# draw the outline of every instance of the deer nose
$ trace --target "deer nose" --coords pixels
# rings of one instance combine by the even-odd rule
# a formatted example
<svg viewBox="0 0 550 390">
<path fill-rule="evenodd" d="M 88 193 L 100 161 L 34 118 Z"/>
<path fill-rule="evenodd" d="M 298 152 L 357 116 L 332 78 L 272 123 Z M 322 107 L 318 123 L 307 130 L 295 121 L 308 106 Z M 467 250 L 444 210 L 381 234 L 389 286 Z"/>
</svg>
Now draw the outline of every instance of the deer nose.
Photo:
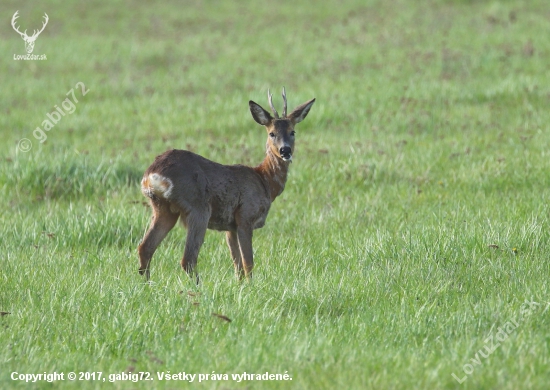
<svg viewBox="0 0 550 390">
<path fill-rule="evenodd" d="M 291 148 L 289 146 L 285 146 L 280 148 L 280 153 L 282 156 L 286 155 L 290 155 L 291 153 Z"/>
</svg>

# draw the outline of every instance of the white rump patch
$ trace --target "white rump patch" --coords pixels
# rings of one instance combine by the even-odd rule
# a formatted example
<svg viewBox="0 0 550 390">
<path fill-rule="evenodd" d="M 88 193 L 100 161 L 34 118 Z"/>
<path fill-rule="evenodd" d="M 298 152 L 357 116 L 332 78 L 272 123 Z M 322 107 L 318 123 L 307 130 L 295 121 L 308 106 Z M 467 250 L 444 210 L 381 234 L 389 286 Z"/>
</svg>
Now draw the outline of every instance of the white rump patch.
<svg viewBox="0 0 550 390">
<path fill-rule="evenodd" d="M 141 183 L 142 191 L 145 195 L 151 198 L 154 195 L 162 197 L 168 199 L 171 195 L 173 187 L 172 181 L 168 178 L 161 175 L 157 173 L 152 173 L 143 178 Z"/>
</svg>

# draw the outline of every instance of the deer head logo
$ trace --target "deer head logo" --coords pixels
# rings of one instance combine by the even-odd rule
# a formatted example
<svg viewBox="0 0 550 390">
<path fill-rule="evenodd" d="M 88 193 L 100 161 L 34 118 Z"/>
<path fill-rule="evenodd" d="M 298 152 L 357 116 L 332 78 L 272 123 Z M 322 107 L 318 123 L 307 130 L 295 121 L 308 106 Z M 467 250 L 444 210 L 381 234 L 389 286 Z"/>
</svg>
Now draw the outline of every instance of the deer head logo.
<svg viewBox="0 0 550 390">
<path fill-rule="evenodd" d="M 34 30 L 33 35 L 29 37 L 26 33 L 27 29 L 22 33 L 16 25 L 16 20 L 19 16 L 17 10 L 12 18 L 11 24 L 15 31 L 20 34 L 25 42 L 25 47 L 28 54 L 32 53 L 34 49 L 35 42 L 38 36 L 44 29 L 47 24 L 49 19 L 47 14 L 45 13 L 43 25 L 40 30 Z"/>
</svg>

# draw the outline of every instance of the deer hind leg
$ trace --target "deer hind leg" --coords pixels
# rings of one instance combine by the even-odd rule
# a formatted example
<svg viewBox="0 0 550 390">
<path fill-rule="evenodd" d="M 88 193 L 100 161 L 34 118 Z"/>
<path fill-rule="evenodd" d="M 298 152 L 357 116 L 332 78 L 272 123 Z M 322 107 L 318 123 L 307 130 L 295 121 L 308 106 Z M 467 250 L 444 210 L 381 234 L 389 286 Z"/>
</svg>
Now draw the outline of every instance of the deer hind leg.
<svg viewBox="0 0 550 390">
<path fill-rule="evenodd" d="M 158 246 L 177 222 L 179 215 L 178 213 L 174 214 L 170 209 L 170 205 L 166 202 L 156 203 L 152 201 L 153 215 L 152 221 L 150 227 L 138 248 L 140 263 L 139 273 L 142 275 L 145 274 L 148 281 L 150 277 L 150 272 L 149 267 L 151 259 Z"/>
<path fill-rule="evenodd" d="M 244 269 L 244 273 L 247 278 L 252 278 L 252 271 L 254 264 L 253 259 L 252 236 L 252 228 L 248 227 L 238 227 L 237 232 L 238 241 L 242 260 L 242 266 Z"/>
<path fill-rule="evenodd" d="M 236 275 L 239 279 L 243 279 L 244 275 L 244 272 L 242 259 L 239 245 L 238 236 L 236 231 L 226 231 L 226 239 L 233 261 Z"/>
<path fill-rule="evenodd" d="M 187 234 L 184 253 L 181 263 L 182 268 L 191 276 L 195 274 L 197 284 L 199 281 L 198 274 L 195 273 L 195 269 L 200 249 L 203 243 L 208 224 L 210 213 L 208 212 L 195 212 L 197 211 L 188 214 L 186 220 L 184 223 L 187 227 Z"/>
</svg>

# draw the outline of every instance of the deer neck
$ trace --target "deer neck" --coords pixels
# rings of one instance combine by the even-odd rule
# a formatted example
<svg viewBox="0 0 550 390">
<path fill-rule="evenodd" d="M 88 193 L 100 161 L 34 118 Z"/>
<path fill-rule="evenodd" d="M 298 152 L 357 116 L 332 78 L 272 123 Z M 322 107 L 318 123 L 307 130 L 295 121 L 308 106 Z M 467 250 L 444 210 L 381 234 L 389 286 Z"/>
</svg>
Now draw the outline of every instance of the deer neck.
<svg viewBox="0 0 550 390">
<path fill-rule="evenodd" d="M 273 153 L 269 147 L 267 147 L 266 156 L 263 161 L 258 167 L 254 168 L 256 172 L 258 172 L 262 178 L 272 202 L 283 192 L 286 182 L 290 161 L 285 161 L 273 154 Z"/>
</svg>

